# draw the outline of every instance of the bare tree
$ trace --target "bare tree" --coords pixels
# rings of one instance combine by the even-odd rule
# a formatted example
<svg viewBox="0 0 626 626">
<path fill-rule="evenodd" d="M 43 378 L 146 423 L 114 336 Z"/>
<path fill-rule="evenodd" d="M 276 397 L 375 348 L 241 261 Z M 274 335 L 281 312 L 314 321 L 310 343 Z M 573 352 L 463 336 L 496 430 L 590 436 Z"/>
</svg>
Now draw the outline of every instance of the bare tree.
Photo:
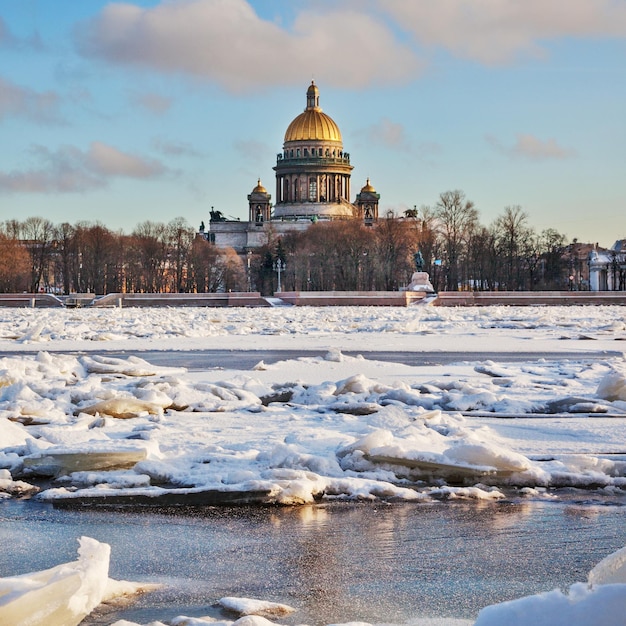
<svg viewBox="0 0 626 626">
<path fill-rule="evenodd" d="M 132 242 L 134 250 L 134 261 L 133 268 L 136 277 L 135 290 L 142 292 L 157 293 L 164 291 L 165 282 L 165 275 L 168 257 L 167 234 L 166 225 L 150 221 L 144 221 L 136 226 L 132 234 Z"/>
<path fill-rule="evenodd" d="M 29 285 L 29 276 L 30 260 L 28 252 L 19 239 L 0 232 L 0 292 L 7 293 L 21 292 L 27 290 Z"/>
<path fill-rule="evenodd" d="M 497 239 L 497 248 L 501 262 L 502 272 L 501 285 L 503 289 L 516 290 L 524 287 L 526 275 L 523 260 L 522 250 L 530 235 L 531 230 L 528 225 L 528 216 L 519 205 L 505 207 L 503 214 L 496 219 L 494 226 Z"/>
<path fill-rule="evenodd" d="M 66 222 L 55 228 L 56 249 L 55 266 L 55 276 L 57 283 L 62 285 L 63 293 L 67 295 L 71 292 L 74 285 L 71 275 L 75 274 L 76 256 L 76 228 Z"/>
<path fill-rule="evenodd" d="M 39 291 L 40 287 L 45 288 L 49 286 L 50 280 L 48 273 L 50 266 L 51 253 L 55 242 L 54 233 L 54 227 L 52 222 L 44 218 L 38 217 L 29 217 L 22 223 L 21 228 L 22 237 L 30 256 L 30 274 L 29 289 L 31 293 L 35 293 Z"/>
<path fill-rule="evenodd" d="M 77 290 L 86 293 L 104 294 L 110 291 L 119 291 L 116 273 L 117 260 L 116 249 L 116 235 L 100 223 L 81 222 L 75 228 L 76 278 Z"/>
<path fill-rule="evenodd" d="M 187 266 L 192 245 L 196 234 L 194 230 L 183 217 L 178 217 L 168 223 L 166 233 L 169 250 L 170 263 L 173 273 L 170 290 L 177 292 L 189 291 L 189 283 L 187 279 Z"/>
<path fill-rule="evenodd" d="M 542 247 L 541 238 L 535 231 L 531 229 L 522 244 L 522 248 L 520 252 L 528 278 L 528 289 L 532 290 L 537 286 L 541 279 L 540 273 L 542 260 L 541 258 L 542 252 Z"/>
<path fill-rule="evenodd" d="M 199 293 L 234 291 L 244 291 L 246 287 L 246 275 L 241 257 L 231 248 L 220 248 L 200 237 L 196 237 L 193 242 L 189 254 L 188 268 L 190 289 Z"/>
<path fill-rule="evenodd" d="M 397 218 L 392 214 L 388 214 L 386 218 L 378 221 L 375 227 L 376 246 L 373 266 L 377 276 L 376 282 L 382 290 L 397 290 L 408 283 L 414 268 L 413 256 L 418 247 L 418 233 L 415 227 L 415 223 L 413 219 L 406 220 Z"/>
<path fill-rule="evenodd" d="M 500 265 L 497 249 L 495 232 L 493 228 L 491 229 L 480 226 L 473 230 L 468 241 L 467 250 L 467 266 L 468 284 L 474 290 L 493 290 L 499 287 L 498 281 Z"/>
<path fill-rule="evenodd" d="M 564 259 L 565 241 L 565 236 L 559 233 L 554 229 L 546 229 L 540 234 L 541 256 L 543 263 L 543 275 L 542 277 L 543 287 L 549 289 L 561 289 L 564 285 L 564 275 L 567 271 L 566 263 Z"/>
<path fill-rule="evenodd" d="M 478 225 L 478 212 L 471 201 L 465 199 L 465 195 L 461 190 L 442 192 L 435 207 L 435 213 L 445 248 L 447 268 L 446 289 L 451 290 L 459 290 L 460 265 L 468 238 Z"/>
<path fill-rule="evenodd" d="M 235 291 L 245 291 L 246 277 L 243 262 L 241 258 L 233 248 L 222 248 L 218 260 L 218 265 L 221 269 L 222 274 L 220 291 L 222 290 L 226 292 Z"/>
<path fill-rule="evenodd" d="M 329 290 L 336 290 L 337 273 L 339 248 L 341 244 L 338 240 L 335 229 L 338 223 L 326 222 L 312 225 L 303 235 L 304 245 L 300 250 L 299 265 L 303 267 L 307 273 L 307 288 L 314 291 Z M 288 266 L 295 262 L 288 257 L 287 262 Z M 289 252 L 289 248 L 286 241 L 284 248 Z M 269 258 L 263 261 L 267 265 Z"/>
</svg>

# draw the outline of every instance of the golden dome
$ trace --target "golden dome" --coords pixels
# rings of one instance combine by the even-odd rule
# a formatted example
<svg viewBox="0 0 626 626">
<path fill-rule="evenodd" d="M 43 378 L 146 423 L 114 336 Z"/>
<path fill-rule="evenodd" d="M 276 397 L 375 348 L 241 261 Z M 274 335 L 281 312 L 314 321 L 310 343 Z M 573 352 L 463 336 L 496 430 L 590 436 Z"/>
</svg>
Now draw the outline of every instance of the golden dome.
<svg viewBox="0 0 626 626">
<path fill-rule="evenodd" d="M 338 127 L 334 120 L 324 113 L 319 106 L 319 90 L 313 80 L 307 91 L 307 106 L 304 112 L 299 115 L 291 122 L 286 131 L 284 139 L 285 142 L 315 140 L 342 142 L 342 137 Z"/>
<path fill-rule="evenodd" d="M 365 186 L 361 188 L 361 192 L 376 193 L 376 192 L 375 188 L 371 185 L 369 177 L 368 176 L 367 181 Z"/>
<path fill-rule="evenodd" d="M 262 186 L 260 179 L 259 177 L 257 185 L 252 191 L 252 193 L 267 193 L 267 191 L 264 186 Z"/>
</svg>

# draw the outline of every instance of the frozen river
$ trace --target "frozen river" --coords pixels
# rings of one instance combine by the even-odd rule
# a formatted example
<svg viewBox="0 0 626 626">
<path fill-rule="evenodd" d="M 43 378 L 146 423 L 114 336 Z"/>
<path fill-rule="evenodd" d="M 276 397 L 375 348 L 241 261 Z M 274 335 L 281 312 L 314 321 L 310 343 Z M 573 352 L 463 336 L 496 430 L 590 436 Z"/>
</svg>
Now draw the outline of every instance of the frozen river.
<svg viewBox="0 0 626 626">
<path fill-rule="evenodd" d="M 573 582 L 586 580 L 587 572 L 605 556 L 626 544 L 626 507 L 574 492 L 566 502 L 520 502 L 514 499 L 498 503 L 372 504 L 341 503 L 290 508 L 213 508 L 182 512 L 57 511 L 47 504 L 7 501 L 0 503 L 0 572 L 32 571 L 75 558 L 77 536 L 87 535 L 112 545 L 111 573 L 114 578 L 164 583 L 164 590 L 144 595 L 132 606 L 99 610 L 83 624 L 107 625 L 121 618 L 141 623 L 183 615 L 225 617 L 212 605 L 223 596 L 253 597 L 289 604 L 299 610 L 281 623 L 318 625 L 356 621 L 404 623 L 413 619 L 434 617 L 474 619 L 482 606 L 556 588 L 567 589 Z"/>
<path fill-rule="evenodd" d="M 148 458 L 131 469 L 74 472 L 59 482 L 40 478 L 41 500 L 0 500 L 0 577 L 30 572 L 74 560 L 81 534 L 111 545 L 111 577 L 164 584 L 163 588 L 124 606 L 100 607 L 84 624 L 106 626 L 122 619 L 142 624 L 188 615 L 230 619 L 214 605 L 223 596 L 249 597 L 291 605 L 298 610 L 279 623 L 321 625 L 356 621 L 417 626 L 470 626 L 483 606 L 585 582 L 589 572 L 600 560 L 626 545 L 626 358 L 626 320 L 623 307 L 445 310 L 190 311 L 186 310 L 15 312 L 0 324 L 2 371 L 2 465 L 19 478 L 24 462 L 52 453 L 98 459 L 98 451 L 144 450 Z M 301 506 L 150 510 L 54 509 L 51 503 L 58 494 L 120 495 L 181 489 L 256 489 L 259 484 L 273 493 L 274 501 Z M 427 456 L 445 468 L 459 463 L 502 470 L 493 485 L 478 476 L 466 486 L 437 475 L 405 474 L 402 463 Z M 117 406 L 130 412 L 131 419 L 116 419 Z"/>
</svg>

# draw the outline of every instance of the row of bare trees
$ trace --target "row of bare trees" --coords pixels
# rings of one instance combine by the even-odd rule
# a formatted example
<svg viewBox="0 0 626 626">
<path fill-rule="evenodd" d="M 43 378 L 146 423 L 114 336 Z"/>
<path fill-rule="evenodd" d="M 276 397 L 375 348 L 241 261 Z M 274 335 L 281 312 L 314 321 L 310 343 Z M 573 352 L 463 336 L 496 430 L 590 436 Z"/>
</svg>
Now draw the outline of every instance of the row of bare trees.
<svg viewBox="0 0 626 626">
<path fill-rule="evenodd" d="M 284 261 L 285 265 L 283 286 L 288 290 L 308 290 L 319 291 L 342 290 L 397 290 L 405 286 L 415 268 L 413 259 L 418 239 L 417 221 L 389 218 L 378 220 L 374 226 L 365 226 L 361 220 L 346 220 L 313 224 L 306 231 L 292 231 L 261 249 L 252 265 L 254 283 L 261 292 L 270 293 L 275 286 L 275 273 L 274 264 L 277 259 Z"/>
<path fill-rule="evenodd" d="M 571 286 L 570 274 L 573 263 L 577 264 L 583 285 L 581 258 L 573 259 L 574 248 L 566 243 L 565 237 L 551 228 L 538 234 L 529 223 L 527 214 L 518 206 L 510 206 L 488 227 L 481 225 L 476 207 L 460 190 L 443 192 L 434 205 L 406 211 L 404 216 L 388 215 L 369 227 L 358 221 L 320 222 L 301 232 L 294 232 L 268 242 L 254 266 L 253 281 L 261 291 L 271 292 L 276 284 L 275 259 L 284 260 L 283 287 L 288 290 L 396 290 L 407 285 L 416 267 L 415 253 L 419 250 L 423 269 L 429 274 L 435 290 L 513 290 L 566 289 Z"/>
<path fill-rule="evenodd" d="M 12 220 L 4 223 L 0 229 L 0 292 L 18 292 L 91 293 L 102 294 L 120 292 L 212 292 L 224 290 L 241 290 L 246 288 L 246 276 L 241 258 L 230 248 L 220 249 L 210 243 L 196 233 L 183 218 L 177 218 L 166 224 L 148 221 L 140 223 L 130 235 L 112 231 L 100 223 L 54 224 L 45 218 L 31 217 L 22 222 Z"/>
<path fill-rule="evenodd" d="M 390 214 L 367 226 L 360 219 L 313 223 L 309 228 L 277 236 L 267 223 L 267 244 L 243 257 L 230 248 L 218 248 L 196 233 L 182 217 L 165 224 L 149 221 L 139 223 L 130 235 L 111 231 L 101 223 L 55 224 L 41 217 L 31 217 L 22 222 L 13 219 L 0 225 L 0 292 L 49 291 L 57 293 L 168 292 L 207 292 L 254 289 L 270 295 L 277 287 L 276 260 L 285 263 L 282 288 L 289 290 L 397 290 L 406 286 L 416 268 L 416 252 L 436 290 L 522 290 L 567 288 L 573 265 L 572 245 L 566 245 L 565 237 L 551 228 L 538 234 L 529 223 L 527 214 L 518 206 L 508 206 L 490 226 L 481 225 L 477 208 L 459 190 L 442 192 L 434 205 L 406 211 L 402 217 Z M 577 268 L 582 266 L 581 258 L 576 258 Z"/>
<path fill-rule="evenodd" d="M 513 290 L 558 289 L 567 286 L 567 273 L 571 249 L 566 244 L 565 236 L 550 228 L 539 233 L 529 224 L 527 215 L 520 206 L 507 206 L 488 228 L 479 222 L 479 214 L 473 203 L 465 198 L 463 192 L 457 190 L 442 193 L 434 207 L 422 207 L 422 214 L 430 245 L 429 253 L 431 269 L 433 252 L 441 262 L 438 282 L 447 290 L 470 288 L 481 290 Z"/>
</svg>

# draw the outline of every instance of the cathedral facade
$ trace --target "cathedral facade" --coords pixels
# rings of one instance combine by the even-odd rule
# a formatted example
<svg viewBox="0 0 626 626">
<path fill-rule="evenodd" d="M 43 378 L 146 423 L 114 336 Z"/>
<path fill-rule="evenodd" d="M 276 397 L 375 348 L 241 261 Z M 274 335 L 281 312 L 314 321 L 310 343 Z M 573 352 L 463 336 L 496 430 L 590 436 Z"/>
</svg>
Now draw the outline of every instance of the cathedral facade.
<svg viewBox="0 0 626 626">
<path fill-rule="evenodd" d="M 260 179 L 248 196 L 249 213 L 247 222 L 225 220 L 219 212 L 212 211 L 208 232 L 200 232 L 218 246 L 229 246 L 241 253 L 261 246 L 267 243 L 269 232 L 280 235 L 291 230 L 304 230 L 317 221 L 324 220 L 358 219 L 369 225 L 378 219 L 379 195 L 368 180 L 351 203 L 351 171 L 350 154 L 344 151 L 342 135 L 336 122 L 321 109 L 319 89 L 312 80 L 306 92 L 306 107 L 288 126 L 284 136 L 282 151 L 277 156 L 275 170 L 275 204 Z"/>
</svg>

